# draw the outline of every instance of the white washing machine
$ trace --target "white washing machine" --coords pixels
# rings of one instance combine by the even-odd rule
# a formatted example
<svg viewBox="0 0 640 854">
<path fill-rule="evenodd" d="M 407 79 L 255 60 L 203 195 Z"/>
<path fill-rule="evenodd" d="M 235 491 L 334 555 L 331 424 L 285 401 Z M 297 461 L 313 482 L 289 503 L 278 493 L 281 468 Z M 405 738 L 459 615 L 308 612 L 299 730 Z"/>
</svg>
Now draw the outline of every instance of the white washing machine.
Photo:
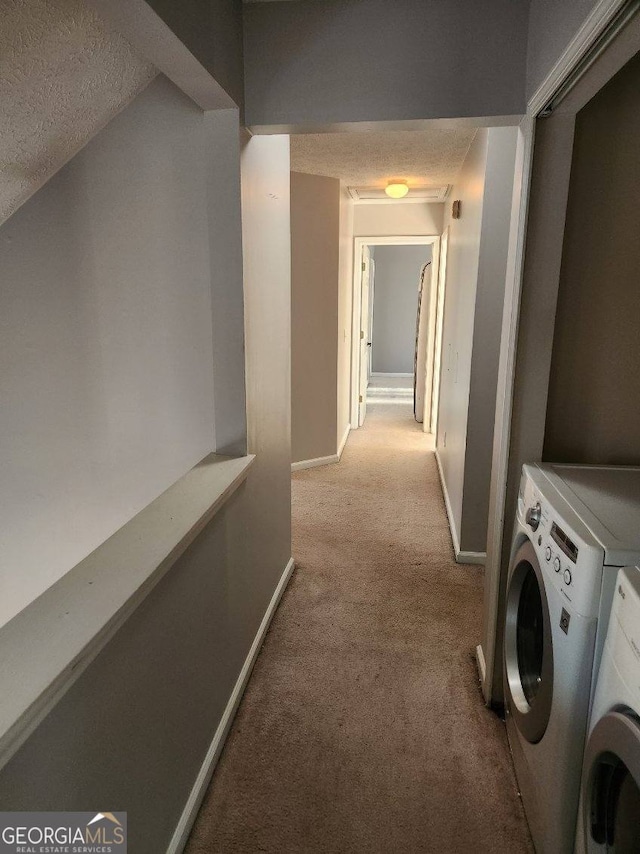
<svg viewBox="0 0 640 854">
<path fill-rule="evenodd" d="M 577 835 L 576 852 L 592 854 L 610 852 L 617 854 L 640 854 L 640 568 L 620 569 L 615 587 L 614 600 L 596 685 L 583 768 L 581 805 Z"/>
<path fill-rule="evenodd" d="M 572 854 L 574 847 L 583 755 L 588 716 L 595 683 L 594 675 L 601 655 L 618 568 L 640 562 L 640 468 L 540 465 L 523 466 L 506 595 L 504 649 L 505 710 L 508 736 L 521 795 L 537 854 Z"/>
</svg>

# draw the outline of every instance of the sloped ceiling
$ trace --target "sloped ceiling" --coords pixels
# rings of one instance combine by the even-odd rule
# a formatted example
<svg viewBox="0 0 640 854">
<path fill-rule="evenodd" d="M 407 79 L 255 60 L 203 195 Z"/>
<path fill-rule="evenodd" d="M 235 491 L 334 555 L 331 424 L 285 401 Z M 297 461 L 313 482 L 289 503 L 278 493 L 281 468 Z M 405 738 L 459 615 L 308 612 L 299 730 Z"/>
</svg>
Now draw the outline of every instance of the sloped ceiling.
<svg viewBox="0 0 640 854">
<path fill-rule="evenodd" d="M 80 0 L 0 0 L 0 222 L 4 221 L 149 83 L 157 73 L 154 67 L 135 54 L 126 40 L 116 33 Z"/>
<path fill-rule="evenodd" d="M 469 127 L 451 128 L 435 127 L 422 131 L 364 132 L 291 135 L 291 169 L 295 171 L 338 178 L 351 186 L 386 186 L 387 181 L 393 178 L 407 179 L 411 186 L 440 186 L 454 182 L 476 131 Z"/>
</svg>

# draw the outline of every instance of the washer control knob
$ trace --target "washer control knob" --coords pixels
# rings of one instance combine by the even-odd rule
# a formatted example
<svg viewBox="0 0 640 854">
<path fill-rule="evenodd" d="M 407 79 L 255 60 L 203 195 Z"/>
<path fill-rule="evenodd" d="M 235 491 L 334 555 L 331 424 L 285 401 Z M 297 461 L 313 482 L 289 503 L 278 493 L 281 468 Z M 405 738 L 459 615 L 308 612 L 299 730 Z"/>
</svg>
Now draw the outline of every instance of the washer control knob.
<svg viewBox="0 0 640 854">
<path fill-rule="evenodd" d="M 564 581 L 566 585 L 570 585 L 572 581 L 572 576 L 571 572 L 569 568 L 564 569 Z"/>
<path fill-rule="evenodd" d="M 551 559 L 552 554 L 551 547 L 547 546 L 545 550 L 545 558 L 548 563 Z"/>
<path fill-rule="evenodd" d="M 556 573 L 560 572 L 561 566 L 560 558 L 557 556 L 554 560 L 553 566 Z"/>
<path fill-rule="evenodd" d="M 541 506 L 539 502 L 535 506 L 527 509 L 525 519 L 526 523 L 530 526 L 533 531 L 536 531 L 539 526 L 541 517 Z"/>
</svg>

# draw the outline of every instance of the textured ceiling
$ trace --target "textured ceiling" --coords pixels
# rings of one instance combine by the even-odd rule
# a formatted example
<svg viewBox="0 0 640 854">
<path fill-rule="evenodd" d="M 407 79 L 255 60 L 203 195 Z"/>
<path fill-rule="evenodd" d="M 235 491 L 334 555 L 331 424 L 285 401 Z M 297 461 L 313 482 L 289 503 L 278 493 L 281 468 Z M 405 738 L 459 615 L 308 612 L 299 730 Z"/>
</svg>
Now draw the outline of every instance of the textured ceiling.
<svg viewBox="0 0 640 854">
<path fill-rule="evenodd" d="M 434 128 L 423 131 L 365 132 L 292 135 L 291 140 L 291 169 L 296 171 L 339 178 L 351 186 L 384 186 L 390 178 L 405 178 L 411 185 L 440 186 L 454 182 L 475 133 L 475 129 L 463 128 Z"/>
<path fill-rule="evenodd" d="M 4 220 L 84 145 L 156 75 L 155 68 L 135 54 L 128 43 L 79 0 L 0 0 L 0 190 L 0 223 Z"/>
</svg>

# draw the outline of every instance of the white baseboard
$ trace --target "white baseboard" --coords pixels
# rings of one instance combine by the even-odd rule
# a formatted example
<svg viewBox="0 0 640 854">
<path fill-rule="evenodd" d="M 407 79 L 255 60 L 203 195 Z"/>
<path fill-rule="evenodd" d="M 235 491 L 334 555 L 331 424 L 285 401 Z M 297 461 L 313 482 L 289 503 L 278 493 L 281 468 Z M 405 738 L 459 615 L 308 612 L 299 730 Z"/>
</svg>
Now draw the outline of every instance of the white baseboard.
<svg viewBox="0 0 640 854">
<path fill-rule="evenodd" d="M 463 564 L 485 565 L 486 561 L 486 552 L 460 551 L 456 553 L 456 562 Z"/>
<path fill-rule="evenodd" d="M 294 472 L 303 470 L 319 466 L 327 465 L 339 462 L 340 457 L 337 453 L 329 456 L 294 462 L 291 465 L 291 471 Z"/>
<path fill-rule="evenodd" d="M 486 561 L 486 552 L 481 552 L 461 551 L 459 538 L 455 523 L 453 512 L 444 476 L 441 460 L 437 449 L 435 449 L 435 456 L 441 484 L 452 541 L 455 559 L 457 563 L 466 564 L 484 565 Z"/>
<path fill-rule="evenodd" d="M 247 685 L 254 665 L 270 624 L 295 567 L 293 557 L 288 562 L 271 599 L 240 673 L 201 767 L 182 814 L 168 847 L 167 854 L 180 854 L 184 848 L 218 761 L 230 728 Z"/>
<path fill-rule="evenodd" d="M 291 471 L 294 472 L 327 465 L 339 463 L 351 430 L 351 425 L 347 424 L 343 435 L 339 445 L 337 453 L 327 456 L 294 462 L 291 465 Z"/>
<path fill-rule="evenodd" d="M 476 658 L 480 680 L 482 685 L 484 686 L 486 678 L 486 664 L 483 650 L 481 645 L 476 646 Z"/>
<path fill-rule="evenodd" d="M 415 375 L 412 373 L 398 373 L 376 372 L 371 372 L 371 377 L 381 377 L 404 378 L 409 378 Z"/>
<path fill-rule="evenodd" d="M 441 484 L 445 505 L 452 541 L 454 553 L 457 561 L 457 556 L 460 552 L 460 548 L 459 539 L 455 523 L 454 516 L 450 501 L 445 479 L 441 460 L 437 449 L 435 449 L 435 456 Z"/>
<path fill-rule="evenodd" d="M 349 422 L 346 427 L 338 448 L 338 460 L 340 460 L 350 434 L 351 426 Z"/>
</svg>

